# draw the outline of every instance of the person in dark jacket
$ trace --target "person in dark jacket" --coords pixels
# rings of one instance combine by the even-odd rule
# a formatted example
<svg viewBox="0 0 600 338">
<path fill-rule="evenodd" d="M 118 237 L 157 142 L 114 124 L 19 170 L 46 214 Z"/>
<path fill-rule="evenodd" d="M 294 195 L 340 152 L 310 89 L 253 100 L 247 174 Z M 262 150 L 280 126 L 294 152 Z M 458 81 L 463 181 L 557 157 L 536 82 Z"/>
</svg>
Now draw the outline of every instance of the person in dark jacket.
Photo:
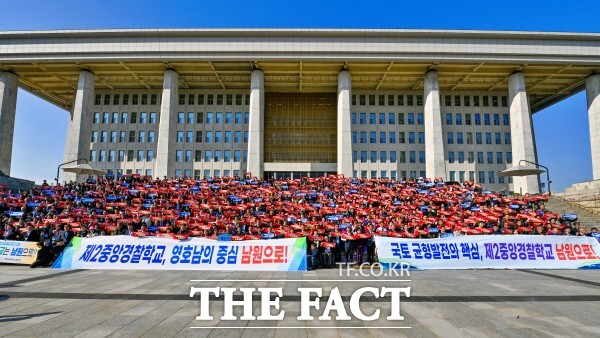
<svg viewBox="0 0 600 338">
<path fill-rule="evenodd" d="M 41 239 L 40 238 L 38 231 L 34 229 L 32 225 L 27 225 L 27 231 L 22 234 L 23 238 L 24 241 L 33 242 L 37 242 Z"/>
</svg>

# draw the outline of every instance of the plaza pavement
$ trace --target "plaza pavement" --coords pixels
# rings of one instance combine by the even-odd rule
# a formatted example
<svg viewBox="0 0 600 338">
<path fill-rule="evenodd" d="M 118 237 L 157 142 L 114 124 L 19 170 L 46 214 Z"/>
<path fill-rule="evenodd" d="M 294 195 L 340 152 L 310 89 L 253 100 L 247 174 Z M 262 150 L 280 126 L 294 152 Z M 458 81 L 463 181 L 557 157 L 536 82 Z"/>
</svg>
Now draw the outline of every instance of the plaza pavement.
<svg viewBox="0 0 600 338">
<path fill-rule="evenodd" d="M 382 277 L 340 276 L 337 269 L 301 272 L 233 272 L 181 271 L 57 270 L 11 265 L 0 265 L 0 336 L 15 337 L 104 337 L 160 337 L 183 336 L 206 337 L 320 337 L 478 337 L 543 337 L 548 336 L 591 337 L 600 335 L 600 270 L 458 270 L 412 271 L 408 277 Z M 402 298 L 401 311 L 406 320 L 395 322 L 385 321 L 389 313 L 389 299 L 377 299 L 366 293 L 360 307 L 367 314 L 381 308 L 380 320 L 365 322 L 355 319 L 348 321 L 299 321 L 295 318 L 301 313 L 297 289 L 301 287 L 322 287 L 326 295 L 336 285 L 344 296 L 350 296 L 354 290 L 366 286 L 411 286 L 411 298 Z M 191 286 L 284 287 L 281 308 L 287 311 L 283 321 L 220 321 L 224 302 L 213 298 L 210 313 L 216 318 L 212 321 L 199 321 L 195 319 L 199 312 L 199 299 L 189 297 Z M 333 279 L 366 279 L 361 282 L 322 282 Z M 259 313 L 259 301 L 254 301 L 255 314 Z M 205 279 L 220 280 L 213 282 L 190 282 Z M 391 279 L 411 281 L 383 281 Z M 237 307 L 235 313 L 241 313 L 241 308 Z"/>
</svg>

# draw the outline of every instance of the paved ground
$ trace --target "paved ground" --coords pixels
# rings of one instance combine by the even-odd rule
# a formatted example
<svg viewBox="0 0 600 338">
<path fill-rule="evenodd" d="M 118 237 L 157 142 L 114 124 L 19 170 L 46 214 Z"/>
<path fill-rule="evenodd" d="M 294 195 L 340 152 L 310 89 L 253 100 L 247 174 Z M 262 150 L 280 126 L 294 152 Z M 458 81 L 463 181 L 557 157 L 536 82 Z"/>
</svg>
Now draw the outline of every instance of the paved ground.
<svg viewBox="0 0 600 338">
<path fill-rule="evenodd" d="M 410 281 L 382 281 L 391 277 L 369 277 L 367 282 L 314 282 L 309 280 L 340 279 L 338 270 L 322 270 L 300 273 L 241 272 L 127 271 L 31 269 L 23 266 L 0 265 L 0 336 L 95 337 L 105 336 L 118 337 L 221 336 L 242 337 L 347 337 L 414 336 L 420 337 L 547 336 L 591 337 L 600 335 L 600 270 L 563 271 L 559 270 L 518 271 L 514 270 L 414 271 L 410 277 L 393 277 Z M 389 311 L 389 301 L 366 296 L 360 307 L 368 314 L 378 308 L 382 309 L 380 320 L 368 322 L 358 320 L 329 322 L 295 320 L 301 311 L 297 290 L 298 286 L 309 287 L 323 287 L 325 294 L 337 285 L 343 296 L 350 296 L 355 289 L 366 286 L 410 286 L 413 294 L 400 305 L 406 320 L 394 323 L 384 320 Z M 189 298 L 190 286 L 283 287 L 282 309 L 286 310 L 286 319 L 277 322 L 239 321 L 219 321 L 224 304 L 218 299 L 211 302 L 213 321 L 198 321 L 194 319 L 199 313 L 199 300 Z M 189 282 L 197 279 L 232 280 L 236 282 Z M 256 282 L 240 281 L 255 279 L 265 280 L 282 279 L 297 281 L 276 282 L 272 281 Z M 255 314 L 259 313 L 259 302 L 254 302 Z M 235 326 L 240 328 L 218 329 L 224 326 Z M 329 329 L 309 327 L 333 326 Z M 305 328 L 282 328 L 291 326 Z"/>
</svg>

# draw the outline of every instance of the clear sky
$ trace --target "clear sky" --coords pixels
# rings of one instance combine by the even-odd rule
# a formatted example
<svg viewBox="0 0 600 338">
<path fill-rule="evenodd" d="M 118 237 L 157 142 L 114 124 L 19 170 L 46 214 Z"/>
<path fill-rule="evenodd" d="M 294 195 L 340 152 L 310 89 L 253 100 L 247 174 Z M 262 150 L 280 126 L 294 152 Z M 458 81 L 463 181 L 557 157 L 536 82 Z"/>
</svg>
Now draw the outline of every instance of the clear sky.
<svg viewBox="0 0 600 338">
<path fill-rule="evenodd" d="M 20 0 L 2 2 L 1 30 L 132 28 L 208 28 L 215 27 L 248 28 L 379 28 L 466 29 L 590 32 L 600 32 L 600 2 L 596 1 L 515 1 L 511 0 L 497 1 L 353 1 L 302 0 L 290 1 L 237 1 L 225 0 L 215 1 L 97 0 Z M 560 191 L 574 183 L 592 179 L 586 102 L 585 93 L 580 93 L 534 115 L 534 122 L 539 162 L 550 167 L 554 191 Z M 69 113 L 19 90 L 11 176 L 36 180 L 51 179 L 56 176 L 56 167 L 62 163 Z"/>
</svg>

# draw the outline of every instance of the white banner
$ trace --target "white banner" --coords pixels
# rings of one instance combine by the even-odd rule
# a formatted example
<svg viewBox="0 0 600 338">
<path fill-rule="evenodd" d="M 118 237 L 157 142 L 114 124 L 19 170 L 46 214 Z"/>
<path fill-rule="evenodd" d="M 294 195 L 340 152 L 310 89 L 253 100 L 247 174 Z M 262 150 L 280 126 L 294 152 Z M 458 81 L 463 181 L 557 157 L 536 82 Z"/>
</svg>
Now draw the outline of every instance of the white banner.
<svg viewBox="0 0 600 338">
<path fill-rule="evenodd" d="M 0 263 L 27 264 L 32 264 L 36 259 L 38 248 L 36 242 L 12 241 L 0 241 Z"/>
<path fill-rule="evenodd" d="M 306 238 L 238 241 L 222 241 L 194 238 L 179 241 L 174 239 L 161 237 L 101 236 L 90 238 L 83 238 L 75 237 L 60 257 L 54 264 L 52 268 L 63 269 L 129 269 L 152 270 L 195 270 L 258 271 L 306 271 Z"/>
<path fill-rule="evenodd" d="M 475 268 L 490 269 L 520 268 L 531 269 L 563 269 L 600 268 L 600 245 L 596 239 L 591 237 L 516 235 L 476 235 L 429 239 L 411 239 L 384 237 L 375 237 L 379 260 L 384 266 L 395 263 L 402 263 L 417 269 L 471 269 Z"/>
</svg>

